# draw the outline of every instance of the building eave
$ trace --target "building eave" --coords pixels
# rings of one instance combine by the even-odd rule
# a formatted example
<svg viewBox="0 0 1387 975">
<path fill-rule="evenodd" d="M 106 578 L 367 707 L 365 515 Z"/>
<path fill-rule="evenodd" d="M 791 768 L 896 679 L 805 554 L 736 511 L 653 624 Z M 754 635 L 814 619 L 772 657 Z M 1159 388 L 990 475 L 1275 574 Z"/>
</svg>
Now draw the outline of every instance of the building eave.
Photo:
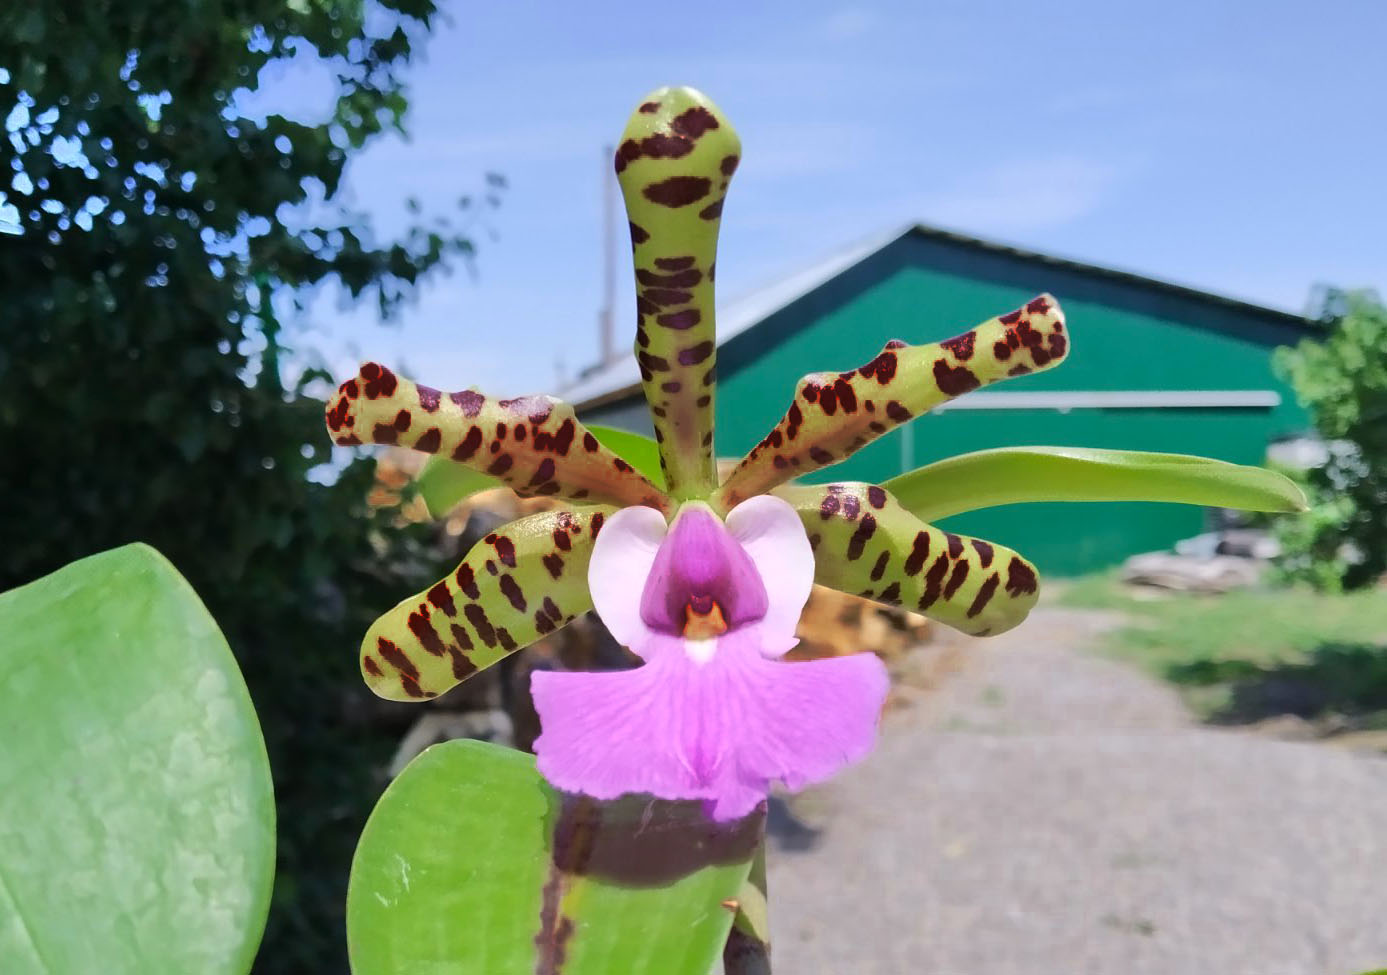
<svg viewBox="0 0 1387 975">
<path fill-rule="evenodd" d="M 1114 281 L 1138 288 L 1167 293 L 1187 299 L 1214 304 L 1251 314 L 1311 333 L 1318 331 L 1314 322 L 1297 314 L 1131 271 L 1038 252 L 1015 245 L 983 239 L 943 228 L 917 223 L 908 228 L 901 236 L 913 234 L 965 247 Z"/>
<path fill-rule="evenodd" d="M 921 223 L 912 223 L 842 251 L 778 283 L 729 304 L 729 310 L 750 306 L 756 310 L 752 317 L 744 314 L 732 329 L 720 331 L 717 341 L 719 348 L 732 339 L 749 334 L 768 319 L 858 265 L 875 258 L 907 238 L 914 237 L 1108 281 L 1136 289 L 1163 294 L 1256 316 L 1269 324 L 1288 327 L 1308 336 L 1320 334 L 1315 324 L 1303 316 L 1129 271 L 1038 252 L 1014 245 L 984 239 Z M 643 394 L 639 380 L 611 377 L 619 384 L 597 393 L 583 390 L 601 382 L 601 373 L 632 368 L 625 359 L 606 365 L 574 387 L 583 393 L 573 404 L 580 413 L 623 402 Z"/>
</svg>

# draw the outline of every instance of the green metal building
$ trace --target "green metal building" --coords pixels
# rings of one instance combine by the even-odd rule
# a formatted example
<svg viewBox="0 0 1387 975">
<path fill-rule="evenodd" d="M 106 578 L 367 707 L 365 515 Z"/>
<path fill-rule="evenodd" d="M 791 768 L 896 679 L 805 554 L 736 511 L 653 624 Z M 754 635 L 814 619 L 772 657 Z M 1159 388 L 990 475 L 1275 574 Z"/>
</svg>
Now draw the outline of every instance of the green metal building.
<svg viewBox="0 0 1387 975">
<path fill-rule="evenodd" d="M 989 447 L 1013 445 L 1087 446 L 1192 453 L 1248 464 L 1262 463 L 1270 441 L 1304 431 L 1309 425 L 1291 390 L 1272 372 L 1272 351 L 1310 334 L 1311 324 L 1297 316 L 1122 272 L 1020 250 L 924 226 L 913 226 L 844 253 L 765 290 L 719 309 L 718 455 L 738 458 L 764 435 L 788 407 L 796 380 L 808 372 L 851 369 L 868 361 L 890 337 L 914 344 L 945 339 L 1048 290 L 1058 298 L 1066 313 L 1073 351 L 1060 368 L 975 391 L 879 439 L 842 464 L 806 477 L 806 481 L 881 480 L 943 457 Z M 1051 574 L 1072 575 L 1109 566 L 1134 553 L 1162 548 L 1207 529 L 1211 513 L 1201 508 L 1169 504 L 1102 503 L 1011 505 L 955 516 L 942 526 L 1014 546 Z M 625 356 L 589 370 L 565 394 L 585 420 L 651 433 L 635 365 Z"/>
</svg>

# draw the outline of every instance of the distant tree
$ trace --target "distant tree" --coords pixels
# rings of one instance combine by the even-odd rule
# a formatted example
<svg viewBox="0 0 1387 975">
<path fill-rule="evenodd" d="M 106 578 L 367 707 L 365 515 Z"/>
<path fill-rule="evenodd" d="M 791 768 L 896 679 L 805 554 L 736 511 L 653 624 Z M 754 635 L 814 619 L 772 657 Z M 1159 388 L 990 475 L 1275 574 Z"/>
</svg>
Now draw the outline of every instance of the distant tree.
<svg viewBox="0 0 1387 975">
<path fill-rule="evenodd" d="M 1297 347 L 1279 350 L 1276 365 L 1294 386 L 1299 400 L 1311 412 L 1317 431 L 1327 444 L 1326 462 L 1306 473 L 1312 510 L 1289 521 L 1282 533 L 1286 551 L 1283 564 L 1290 575 L 1326 588 L 1356 588 L 1373 583 L 1387 571 L 1387 310 L 1375 293 L 1322 289 L 1317 300 L 1318 316 L 1328 330 L 1324 340 L 1303 340 Z"/>
<path fill-rule="evenodd" d="M 407 98 L 399 73 L 437 18 L 432 0 L 230 0 L 204 3 L 161 0 L 29 0 L 0 5 L 0 369 L 0 590 L 24 583 L 73 559 L 139 538 L 161 549 L 192 582 L 231 639 L 259 709 L 275 773 L 280 825 L 280 866 L 269 930 L 257 970 L 269 973 L 346 971 L 341 911 L 352 845 L 379 786 L 371 777 L 392 744 L 365 724 L 355 648 L 368 623 L 396 596 L 435 572 L 417 534 L 365 506 L 374 462 L 352 461 L 328 478 L 308 476 L 331 459 L 313 369 L 288 378 L 281 365 L 286 341 L 276 316 L 305 287 L 331 280 L 390 315 L 422 276 L 470 253 L 470 243 L 443 220 L 377 245 L 367 221 L 338 203 L 344 165 L 373 138 L 401 127 Z M 246 117 L 241 108 L 267 64 L 292 57 L 320 65 L 336 87 L 320 121 Z"/>
</svg>

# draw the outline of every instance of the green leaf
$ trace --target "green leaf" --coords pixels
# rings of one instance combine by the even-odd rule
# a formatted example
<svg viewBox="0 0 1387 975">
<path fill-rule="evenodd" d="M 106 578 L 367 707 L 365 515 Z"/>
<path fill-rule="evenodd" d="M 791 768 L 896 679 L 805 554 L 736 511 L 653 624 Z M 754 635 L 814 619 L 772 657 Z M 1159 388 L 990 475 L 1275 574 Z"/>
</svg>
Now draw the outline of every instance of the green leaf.
<svg viewBox="0 0 1387 975">
<path fill-rule="evenodd" d="M 442 518 L 458 504 L 467 498 L 482 491 L 501 486 L 502 482 L 498 479 L 475 470 L 441 455 L 432 455 L 415 481 L 431 517 Z"/>
<path fill-rule="evenodd" d="M 916 516 L 928 522 L 966 511 L 1013 503 L 1051 501 L 1163 501 L 1263 511 L 1305 511 L 1305 495 L 1288 478 L 1269 470 L 1187 455 L 1070 447 L 1016 447 L 980 451 L 949 458 L 893 478 L 882 485 Z"/>
<path fill-rule="evenodd" d="M 595 425 L 588 428 L 600 443 L 615 453 L 662 490 L 667 488 L 660 461 L 659 446 L 653 438 L 617 428 Z"/>
<path fill-rule="evenodd" d="M 161 555 L 139 543 L 83 559 L 0 598 L 0 805 L 0 956 L 5 973 L 243 973 L 249 970 L 265 921 L 274 869 L 274 806 L 267 756 L 250 698 L 225 640 L 191 587 Z"/>
<path fill-rule="evenodd" d="M 431 516 L 441 518 L 459 503 L 476 493 L 503 485 L 499 479 L 474 470 L 443 455 L 432 455 L 415 482 Z M 658 445 L 652 438 L 620 429 L 598 425 L 587 428 L 600 443 L 615 453 L 663 491 L 665 484 L 660 464 Z"/>
<path fill-rule="evenodd" d="M 634 798 L 605 804 L 557 793 L 543 782 L 530 755 L 475 741 L 452 741 L 430 748 L 412 762 L 383 795 L 364 830 L 352 868 L 347 905 L 348 943 L 354 975 L 395 975 L 402 972 L 446 972 L 450 975 L 561 971 L 567 975 L 707 975 L 718 957 L 732 923 L 734 905 L 725 906 L 747 877 L 763 824 L 759 816 L 718 827 L 703 820 L 699 805 Z"/>
</svg>

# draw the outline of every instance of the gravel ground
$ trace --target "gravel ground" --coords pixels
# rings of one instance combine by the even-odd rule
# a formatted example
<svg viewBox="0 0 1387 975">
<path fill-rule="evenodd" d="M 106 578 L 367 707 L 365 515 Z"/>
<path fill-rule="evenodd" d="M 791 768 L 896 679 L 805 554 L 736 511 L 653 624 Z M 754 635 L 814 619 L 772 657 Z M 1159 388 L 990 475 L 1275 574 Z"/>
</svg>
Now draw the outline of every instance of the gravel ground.
<svg viewBox="0 0 1387 975">
<path fill-rule="evenodd" d="M 1103 614 L 1042 609 L 1018 630 L 986 642 L 960 639 L 967 663 L 927 693 L 907 689 L 885 723 L 880 748 L 864 763 L 774 812 L 770 875 L 775 970 L 780 975 L 1107 975 L 1347 975 L 1387 964 L 1387 758 L 1196 726 L 1170 689 L 1128 668 L 1074 650 L 1113 620 Z M 919 673 L 937 676 L 939 660 L 958 656 L 958 644 L 921 650 Z"/>
</svg>

